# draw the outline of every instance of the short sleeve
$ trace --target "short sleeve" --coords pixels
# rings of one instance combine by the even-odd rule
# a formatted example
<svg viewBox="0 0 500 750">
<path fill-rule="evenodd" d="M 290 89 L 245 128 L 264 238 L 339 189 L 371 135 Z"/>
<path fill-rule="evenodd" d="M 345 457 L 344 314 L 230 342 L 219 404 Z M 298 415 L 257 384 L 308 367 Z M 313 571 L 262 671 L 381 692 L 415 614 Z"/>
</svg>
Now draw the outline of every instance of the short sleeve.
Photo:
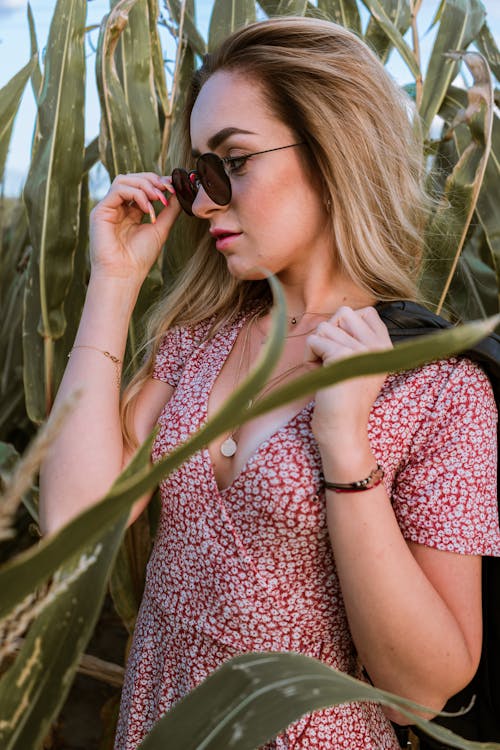
<svg viewBox="0 0 500 750">
<path fill-rule="evenodd" d="M 207 325 L 199 324 L 192 326 L 181 327 L 176 326 L 168 330 L 164 336 L 158 349 L 154 363 L 152 377 L 176 387 L 187 362 L 206 334 Z"/>
<path fill-rule="evenodd" d="M 439 389 L 432 413 L 421 425 L 404 464 L 396 474 L 392 494 L 393 507 L 404 537 L 414 542 L 442 550 L 468 554 L 500 556 L 500 536 L 497 497 L 497 409 L 490 381 L 481 368 L 466 358 L 448 360 L 454 364 L 442 373 L 443 383 Z"/>
</svg>

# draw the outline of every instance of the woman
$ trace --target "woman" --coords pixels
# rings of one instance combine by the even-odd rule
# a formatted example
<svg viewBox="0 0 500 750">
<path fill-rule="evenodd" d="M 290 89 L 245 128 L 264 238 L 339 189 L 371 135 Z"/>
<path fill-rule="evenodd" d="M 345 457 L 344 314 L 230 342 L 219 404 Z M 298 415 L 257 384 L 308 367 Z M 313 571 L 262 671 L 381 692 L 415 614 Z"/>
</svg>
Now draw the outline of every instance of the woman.
<svg viewBox="0 0 500 750">
<path fill-rule="evenodd" d="M 147 174 L 119 176 L 91 215 L 92 272 L 82 320 L 58 399 L 84 383 L 82 397 L 44 465 L 41 479 L 44 527 L 50 532 L 103 495 L 140 443 L 159 422 L 152 461 L 172 450 L 217 410 L 249 370 L 270 330 L 270 301 L 264 268 L 283 283 L 290 323 L 281 359 L 263 393 L 307 370 L 355 353 L 390 348 L 390 338 L 374 307 L 379 300 L 415 299 L 427 202 L 421 187 L 421 151 L 406 101 L 371 52 L 350 31 L 320 20 L 289 18 L 256 23 L 230 36 L 196 74 L 187 108 L 184 162 L 194 165 L 194 173 L 174 169 L 173 178 Z M 211 672 L 237 653 L 259 650 L 301 651 L 358 677 L 365 671 L 375 685 L 437 710 L 473 677 L 481 649 L 480 555 L 500 553 L 495 481 L 495 405 L 487 377 L 467 359 L 449 359 L 404 373 L 367 377 L 339 384 L 254 419 L 200 451 L 161 484 L 162 513 L 129 662 L 116 743 L 118 750 L 135 749 L 155 721 Z M 192 218 L 193 254 L 175 289 L 158 306 L 150 327 L 154 350 L 124 395 L 121 421 L 116 377 L 124 352 L 128 323 L 139 289 L 182 207 Z M 405 720 L 372 704 L 346 704 L 303 717 L 268 746 L 274 748 L 397 748 L 398 744 L 389 719 Z M 151 201 L 171 199 L 155 220 Z M 146 496 L 134 507 L 131 522 L 148 503 Z M 143 212 L 152 214 L 151 224 L 141 224 Z"/>
</svg>

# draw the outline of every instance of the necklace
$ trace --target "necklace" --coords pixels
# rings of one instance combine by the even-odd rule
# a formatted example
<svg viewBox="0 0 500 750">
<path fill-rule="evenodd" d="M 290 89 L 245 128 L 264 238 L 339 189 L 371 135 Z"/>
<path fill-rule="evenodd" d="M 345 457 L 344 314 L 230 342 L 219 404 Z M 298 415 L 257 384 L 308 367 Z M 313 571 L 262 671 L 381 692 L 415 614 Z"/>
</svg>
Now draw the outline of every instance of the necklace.
<svg viewBox="0 0 500 750">
<path fill-rule="evenodd" d="M 253 315 L 248 324 L 244 339 L 240 358 L 234 381 L 233 389 L 235 389 L 240 377 L 243 361 L 247 348 L 251 329 L 259 314 L 259 311 Z M 237 444 L 233 436 L 237 432 L 235 430 L 223 441 L 220 447 L 220 451 L 222 455 L 228 458 L 232 457 L 236 452 L 237 448 Z"/>
<path fill-rule="evenodd" d="M 315 326 L 305 332 L 289 334 L 282 338 L 286 339 L 285 340 L 298 337 L 303 337 L 308 335 L 316 330 L 316 326 Z M 264 343 L 267 334 L 265 334 L 255 321 L 255 326 L 263 338 L 262 339 L 262 343 Z"/>
<path fill-rule="evenodd" d="M 319 316 L 326 316 L 330 317 L 335 313 L 329 312 L 305 312 L 299 316 L 295 316 L 291 317 L 290 322 L 290 324 L 294 326 L 295 325 L 302 320 L 302 318 L 308 315 Z"/>
<path fill-rule="evenodd" d="M 250 408 L 270 390 L 271 388 L 279 383 L 292 373 L 307 366 L 307 363 L 302 362 L 292 366 L 270 380 L 263 389 L 256 396 L 249 400 L 247 408 Z M 251 329 L 253 325 L 257 326 L 256 322 L 259 314 L 255 314 L 250 321 L 248 325 L 236 374 L 234 384 L 235 388 L 240 377 L 243 361 L 246 353 L 248 360 L 250 357 L 250 351 L 248 345 Z M 236 454 L 238 446 L 237 439 L 240 428 L 238 427 L 220 444 L 220 452 L 224 457 L 230 458 Z M 298 335 L 308 335 L 306 334 L 295 334 Z"/>
</svg>

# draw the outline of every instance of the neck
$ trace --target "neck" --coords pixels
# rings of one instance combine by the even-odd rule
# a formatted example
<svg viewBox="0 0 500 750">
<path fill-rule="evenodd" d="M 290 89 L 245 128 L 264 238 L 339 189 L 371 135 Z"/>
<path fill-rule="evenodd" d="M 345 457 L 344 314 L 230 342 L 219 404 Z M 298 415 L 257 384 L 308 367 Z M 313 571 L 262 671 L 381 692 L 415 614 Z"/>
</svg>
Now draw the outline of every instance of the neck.
<svg viewBox="0 0 500 750">
<path fill-rule="evenodd" d="M 331 316 L 342 306 L 348 306 L 357 309 L 376 304 L 376 299 L 350 281 L 336 276 L 333 283 L 330 278 L 321 283 L 292 284 L 281 281 L 285 297 L 289 321 L 293 326 L 301 321 L 312 323 L 317 318 L 326 318 Z"/>
</svg>

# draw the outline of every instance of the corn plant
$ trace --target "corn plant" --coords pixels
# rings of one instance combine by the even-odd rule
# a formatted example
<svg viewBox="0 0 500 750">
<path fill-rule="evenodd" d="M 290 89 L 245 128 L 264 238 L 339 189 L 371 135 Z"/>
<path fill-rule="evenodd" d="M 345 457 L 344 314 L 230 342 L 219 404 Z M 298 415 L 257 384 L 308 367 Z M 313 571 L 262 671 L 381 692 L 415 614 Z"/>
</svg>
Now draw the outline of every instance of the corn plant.
<svg viewBox="0 0 500 750">
<path fill-rule="evenodd" d="M 350 376 L 409 367 L 468 347 L 496 324 L 485 319 L 500 312 L 500 211 L 496 197 L 499 182 L 500 124 L 493 105 L 495 93 L 492 77 L 500 79 L 500 57 L 480 0 L 442 0 L 434 22 L 437 32 L 428 65 L 423 69 L 417 25 L 420 0 L 260 0 L 214 0 L 206 39 L 197 26 L 194 0 L 111 0 L 101 24 L 95 61 L 101 111 L 99 140 L 84 146 L 86 1 L 57 0 L 45 57 L 40 67 L 35 27 L 29 6 L 27 24 L 31 42 L 31 59 L 0 92 L 0 173 L 2 177 L 13 122 L 21 96 L 29 79 L 38 105 L 31 164 L 22 202 L 11 212 L 0 211 L 0 343 L 6 355 L 0 385 L 0 475 L 7 494 L 16 456 L 10 442 L 22 448 L 48 415 L 74 338 L 84 299 L 88 268 L 89 169 L 100 160 L 112 179 L 118 172 L 152 170 L 165 174 L 176 161 L 175 148 L 186 84 L 201 56 L 229 32 L 258 18 L 281 14 L 320 15 L 349 27 L 364 37 L 385 63 L 391 53 L 399 54 L 408 69 L 408 90 L 424 122 L 429 183 L 437 203 L 428 227 L 422 291 L 431 306 L 455 320 L 486 320 L 399 347 L 391 352 L 352 358 L 304 377 L 245 410 L 248 397 L 263 385 L 278 356 L 284 329 L 284 313 L 276 283 L 277 309 L 273 332 L 263 360 L 211 423 L 164 461 L 149 468 L 149 441 L 105 498 L 52 537 L 9 559 L 0 569 L 0 626 L 5 646 L 0 655 L 13 662 L 0 678 L 0 741 L 9 750 L 39 747 L 62 705 L 96 621 L 107 587 L 111 588 L 116 607 L 129 632 L 133 632 L 152 535 L 146 515 L 125 533 L 126 518 L 133 501 L 215 436 L 265 410 Z M 251 656 L 221 668 L 159 723 L 142 745 L 148 748 L 162 747 L 166 738 L 176 747 L 198 747 L 199 738 L 213 734 L 213 747 L 230 747 L 227 733 L 237 720 L 245 727 L 241 747 L 257 747 L 308 710 L 351 699 L 353 693 L 410 711 L 415 707 L 308 660 L 289 655 Z M 144 285 L 130 327 L 127 354 L 131 367 L 136 360 L 142 319 L 149 305 L 174 271 L 157 262 Z M 418 720 L 442 742 L 469 749 L 475 745 L 442 733 L 448 731 Z M 11 491 L 0 505 L 1 529 L 11 526 L 15 503 Z M 161 38 L 166 27 L 176 43 L 175 60 L 165 66 Z M 271 679 L 278 672 L 297 687 L 296 698 L 287 700 Z M 467 90 L 453 84 L 460 65 L 467 66 L 472 83 Z M 183 247 L 182 232 L 174 227 L 173 240 L 179 265 L 190 249 Z M 325 680 L 325 689 L 315 703 L 307 686 L 309 679 Z M 36 519 L 36 487 L 22 496 Z M 228 696 L 215 710 L 211 699 L 220 693 Z M 14 656 L 13 644 L 24 631 L 27 636 Z M 272 712 L 256 699 L 263 689 Z M 255 710 L 264 720 L 249 721 Z M 35 470 L 24 463 L 20 468 L 31 474 Z"/>
</svg>

